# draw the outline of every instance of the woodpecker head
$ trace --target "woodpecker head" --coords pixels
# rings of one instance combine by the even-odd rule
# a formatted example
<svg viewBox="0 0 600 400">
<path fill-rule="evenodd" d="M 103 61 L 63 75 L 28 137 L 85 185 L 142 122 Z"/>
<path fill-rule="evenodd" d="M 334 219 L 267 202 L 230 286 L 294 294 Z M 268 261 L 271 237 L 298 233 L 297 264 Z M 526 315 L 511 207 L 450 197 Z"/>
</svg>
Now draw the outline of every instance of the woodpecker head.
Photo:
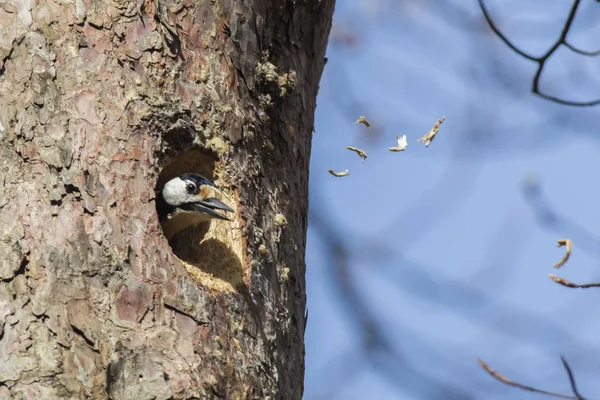
<svg viewBox="0 0 600 400">
<path fill-rule="evenodd" d="M 222 201 L 223 195 L 214 183 L 199 174 L 191 173 L 185 173 L 167 182 L 157 197 L 157 211 L 166 236 L 169 240 L 175 233 L 192 225 L 212 219 L 230 220 L 229 218 L 217 210 L 222 210 L 228 212 L 234 212 L 234 210 Z"/>
</svg>

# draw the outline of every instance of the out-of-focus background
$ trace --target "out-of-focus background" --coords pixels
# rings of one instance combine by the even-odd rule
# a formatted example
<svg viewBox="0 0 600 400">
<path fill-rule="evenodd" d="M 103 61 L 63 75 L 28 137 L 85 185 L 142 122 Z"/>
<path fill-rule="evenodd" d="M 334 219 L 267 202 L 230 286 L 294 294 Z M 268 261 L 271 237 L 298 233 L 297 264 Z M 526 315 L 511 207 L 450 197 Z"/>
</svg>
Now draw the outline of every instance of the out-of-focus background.
<svg viewBox="0 0 600 400">
<path fill-rule="evenodd" d="M 561 356 L 570 363 L 580 394 L 589 398 L 600 395 L 600 321 L 597 310 L 600 288 L 577 289 L 560 286 L 547 276 L 552 273 L 578 284 L 600 281 L 600 106 L 569 106 L 532 94 L 532 84 L 540 63 L 515 53 L 491 30 L 477 0 L 338 0 L 318 101 L 312 154 L 307 258 L 308 326 L 306 333 L 306 366 L 305 399 L 533 399 L 549 398 L 502 384 L 485 372 L 477 362 L 478 357 L 509 379 L 541 389 L 574 396 Z M 600 98 L 600 57 L 582 53 L 600 50 L 600 2 L 592 0 L 568 1 L 484 0 L 495 26 L 516 46 L 533 58 L 542 56 L 557 44 L 574 4 L 579 6 L 564 43 L 548 56 L 538 82 L 541 93 L 569 102 L 589 102 Z M 442 116 L 447 116 L 430 148 L 416 141 Z M 552 268 L 566 252 L 555 241 L 570 237 L 574 243 L 572 256 L 561 270 Z M 402 133 L 407 135 L 408 150 L 396 154 L 388 150 Z M 369 155 L 365 162 L 343 146 L 359 146 Z M 351 171 L 349 176 L 337 178 L 328 174 L 328 169 Z M 353 122 L 363 114 L 373 124 L 370 129 Z"/>
</svg>

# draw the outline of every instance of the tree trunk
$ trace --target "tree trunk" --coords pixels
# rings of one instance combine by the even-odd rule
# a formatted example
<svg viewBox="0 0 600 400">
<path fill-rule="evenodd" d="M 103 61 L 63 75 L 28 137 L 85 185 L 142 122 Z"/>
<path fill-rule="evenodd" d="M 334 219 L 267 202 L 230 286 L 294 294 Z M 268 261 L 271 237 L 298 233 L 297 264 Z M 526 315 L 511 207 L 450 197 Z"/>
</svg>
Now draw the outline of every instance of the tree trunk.
<svg viewBox="0 0 600 400">
<path fill-rule="evenodd" d="M 305 259 L 309 155 L 318 84 L 325 61 L 324 55 L 334 0 L 194 0 L 63 0 L 7 0 L 0 5 L 0 399 L 238 399 L 261 398 L 300 399 L 303 391 L 305 307 Z M 200 172 L 223 189 L 236 214 L 232 222 L 216 221 L 185 230 L 169 242 L 164 238 L 155 210 L 155 189 L 181 172 Z"/>
</svg>

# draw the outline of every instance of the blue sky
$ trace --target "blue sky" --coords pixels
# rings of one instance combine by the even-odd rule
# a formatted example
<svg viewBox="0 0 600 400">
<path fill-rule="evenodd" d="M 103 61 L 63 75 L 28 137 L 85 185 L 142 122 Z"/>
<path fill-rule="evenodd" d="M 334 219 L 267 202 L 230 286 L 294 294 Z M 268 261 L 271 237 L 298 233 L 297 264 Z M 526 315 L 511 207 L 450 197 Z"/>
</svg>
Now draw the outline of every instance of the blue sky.
<svg viewBox="0 0 600 400">
<path fill-rule="evenodd" d="M 352 305 L 340 290 L 328 245 L 313 218 L 309 222 L 307 264 L 309 322 L 306 335 L 306 399 L 442 399 L 427 379 L 459 389 L 475 399 L 545 398 L 502 385 L 485 374 L 477 364 L 477 357 L 515 381 L 571 395 L 568 379 L 559 358 L 563 354 L 573 368 L 581 395 L 599 393 L 600 347 L 597 342 L 600 325 L 594 306 L 600 299 L 600 289 L 566 289 L 548 279 L 551 272 L 577 283 L 600 281 L 600 186 L 596 175 L 600 168 L 599 127 L 600 107 L 577 108 L 551 103 L 529 93 L 536 64 L 518 57 L 488 31 L 475 2 L 444 2 L 382 1 L 379 13 L 372 10 L 374 2 L 356 1 L 339 2 L 334 19 L 335 32 L 355 34 L 359 44 L 353 49 L 332 40 L 318 100 L 311 166 L 310 207 L 340 238 L 350 257 L 346 268 L 357 293 L 393 348 L 377 366 L 363 358 L 362 333 L 352 314 Z M 553 43 L 569 10 L 570 2 L 543 6 L 541 2 L 489 2 L 489 11 L 516 44 L 537 56 Z M 576 56 L 563 49 L 550 59 L 540 82 L 547 91 L 575 101 L 600 98 L 600 59 Z M 600 48 L 593 22 L 600 18 L 600 4 L 584 0 L 569 37 L 572 44 L 591 51 Z M 556 240 L 567 237 L 574 240 L 573 256 L 558 273 L 552 266 L 564 255 L 564 248 L 556 248 Z M 416 141 L 443 115 L 446 119 L 429 149 Z M 408 150 L 397 154 L 388 151 L 398 135 L 407 134 Z M 525 195 L 525 182 L 534 182 L 543 194 L 543 203 Z M 377 134 L 352 122 L 362 114 L 378 127 Z M 550 226 L 539 214 L 547 205 L 559 216 Z M 344 149 L 347 144 L 363 148 L 369 156 L 363 164 L 356 154 Z M 336 179 L 326 171 L 350 169 L 350 176 Z M 393 370 L 386 379 L 383 369 Z"/>
</svg>

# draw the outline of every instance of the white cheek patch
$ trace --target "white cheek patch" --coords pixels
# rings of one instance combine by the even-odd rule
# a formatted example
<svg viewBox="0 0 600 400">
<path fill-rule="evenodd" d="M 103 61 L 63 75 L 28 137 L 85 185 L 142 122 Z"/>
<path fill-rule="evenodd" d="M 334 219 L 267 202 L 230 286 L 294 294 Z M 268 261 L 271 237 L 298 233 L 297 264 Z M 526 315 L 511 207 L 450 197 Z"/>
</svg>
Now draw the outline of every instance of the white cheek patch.
<svg viewBox="0 0 600 400">
<path fill-rule="evenodd" d="M 186 188 L 186 183 L 180 179 L 176 178 L 166 183 L 163 189 L 163 196 L 167 203 L 174 206 L 178 206 L 187 202 L 189 202 L 194 198 L 188 194 Z"/>
</svg>

